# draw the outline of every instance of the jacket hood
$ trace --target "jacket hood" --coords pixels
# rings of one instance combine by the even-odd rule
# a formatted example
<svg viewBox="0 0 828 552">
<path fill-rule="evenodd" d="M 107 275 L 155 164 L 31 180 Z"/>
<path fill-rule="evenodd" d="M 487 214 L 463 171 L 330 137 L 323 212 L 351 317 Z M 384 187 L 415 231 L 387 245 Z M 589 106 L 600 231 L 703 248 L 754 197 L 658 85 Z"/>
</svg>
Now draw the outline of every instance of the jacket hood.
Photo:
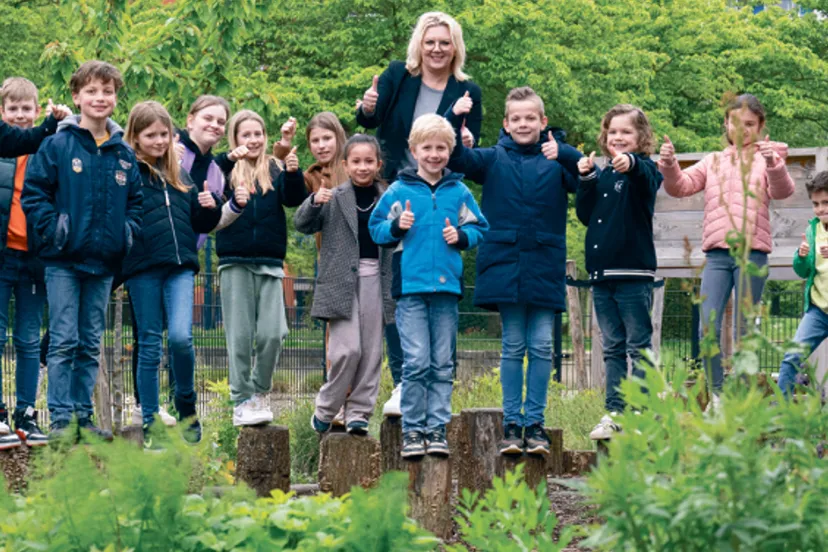
<svg viewBox="0 0 828 552">
<path fill-rule="evenodd" d="M 558 127 L 547 126 L 541 131 L 539 140 L 536 144 L 521 145 L 516 143 L 508 132 L 503 128 L 500 129 L 498 140 L 498 144 L 507 149 L 530 154 L 539 153 L 542 145 L 548 141 L 548 133 L 552 132 L 554 138 L 559 142 L 566 143 L 566 131 Z"/>
<path fill-rule="evenodd" d="M 410 168 L 399 172 L 396 179 L 406 184 L 422 183 L 428 186 L 432 186 L 428 182 L 418 175 L 416 170 Z M 462 181 L 464 174 L 452 172 L 448 169 L 444 169 L 442 178 L 438 182 L 436 185 L 438 187 L 450 181 Z"/>
<path fill-rule="evenodd" d="M 76 114 L 65 118 L 58 123 L 57 131 L 67 130 L 71 127 L 75 127 L 80 128 L 81 114 Z M 110 118 L 107 118 L 106 123 L 106 129 L 112 138 L 113 137 L 123 135 L 124 131 L 122 127 L 121 127 Z"/>
</svg>

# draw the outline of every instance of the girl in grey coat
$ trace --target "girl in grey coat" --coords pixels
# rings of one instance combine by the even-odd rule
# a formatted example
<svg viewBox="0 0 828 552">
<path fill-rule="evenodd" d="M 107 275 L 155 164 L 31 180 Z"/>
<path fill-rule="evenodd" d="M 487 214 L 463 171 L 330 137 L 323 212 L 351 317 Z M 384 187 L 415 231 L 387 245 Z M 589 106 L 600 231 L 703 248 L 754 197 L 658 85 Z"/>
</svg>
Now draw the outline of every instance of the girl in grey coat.
<svg viewBox="0 0 828 552">
<path fill-rule="evenodd" d="M 374 136 L 354 135 L 344 146 L 344 164 L 350 179 L 333 189 L 322 188 L 306 199 L 296 212 L 294 222 L 297 230 L 306 234 L 321 232 L 319 267 L 311 313 L 313 317 L 328 321 L 330 328 L 328 351 L 330 370 L 327 381 L 320 390 L 311 422 L 314 429 L 320 432 L 328 431 L 337 412 L 344 406 L 347 432 L 365 436 L 378 393 L 383 352 L 382 344 L 384 324 L 392 322 L 395 307 L 391 295 L 391 250 L 378 247 L 371 238 L 368 228 L 368 220 L 385 187 L 378 177 L 381 168 L 380 147 Z"/>
</svg>

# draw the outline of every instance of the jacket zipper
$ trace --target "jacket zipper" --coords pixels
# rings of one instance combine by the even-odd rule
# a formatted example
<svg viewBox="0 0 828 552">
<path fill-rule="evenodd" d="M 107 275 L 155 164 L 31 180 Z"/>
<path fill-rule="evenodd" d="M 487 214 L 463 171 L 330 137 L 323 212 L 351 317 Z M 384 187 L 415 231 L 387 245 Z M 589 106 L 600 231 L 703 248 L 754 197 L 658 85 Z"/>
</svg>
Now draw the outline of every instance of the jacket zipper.
<svg viewBox="0 0 828 552">
<path fill-rule="evenodd" d="M 167 185 L 165 181 L 164 185 L 165 203 L 173 237 L 174 244 L 176 253 L 177 262 L 180 266 L 182 263 L 179 251 L 179 246 L 177 238 L 175 231 L 174 224 L 171 212 L 170 204 L 170 200 Z"/>
</svg>

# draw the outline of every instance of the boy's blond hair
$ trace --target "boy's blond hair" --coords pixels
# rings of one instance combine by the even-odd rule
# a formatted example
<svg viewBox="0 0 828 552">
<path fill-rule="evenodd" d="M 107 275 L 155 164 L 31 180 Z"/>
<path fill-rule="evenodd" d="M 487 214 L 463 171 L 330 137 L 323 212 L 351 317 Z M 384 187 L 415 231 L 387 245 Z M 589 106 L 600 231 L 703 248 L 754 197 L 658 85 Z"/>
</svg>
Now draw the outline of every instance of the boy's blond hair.
<svg viewBox="0 0 828 552">
<path fill-rule="evenodd" d="M 26 78 L 20 77 L 10 77 L 5 79 L 0 87 L 0 106 L 5 107 L 6 101 L 23 101 L 32 100 L 37 107 L 38 101 L 38 90 L 35 84 Z"/>
<path fill-rule="evenodd" d="M 508 118 L 509 112 L 509 107 L 511 102 L 524 101 L 532 101 L 537 105 L 541 118 L 545 116 L 545 107 L 542 98 L 529 86 L 513 88 L 508 94 L 505 103 L 505 117 Z"/>
<path fill-rule="evenodd" d="M 444 140 L 448 144 L 450 152 L 453 151 L 455 144 L 455 131 L 451 124 L 442 116 L 435 114 L 426 114 L 417 118 L 414 122 L 408 139 L 409 147 L 413 148 L 427 140 L 433 138 Z"/>
<path fill-rule="evenodd" d="M 470 76 L 463 72 L 466 55 L 466 50 L 461 27 L 455 19 L 445 13 L 436 11 L 424 13 L 420 16 L 411 36 L 407 50 L 406 68 L 411 75 L 416 76 L 421 75 L 422 65 L 422 43 L 425 33 L 431 28 L 442 25 L 448 28 L 455 51 L 451 66 L 452 73 L 456 80 L 461 82 L 467 80 Z"/>
</svg>

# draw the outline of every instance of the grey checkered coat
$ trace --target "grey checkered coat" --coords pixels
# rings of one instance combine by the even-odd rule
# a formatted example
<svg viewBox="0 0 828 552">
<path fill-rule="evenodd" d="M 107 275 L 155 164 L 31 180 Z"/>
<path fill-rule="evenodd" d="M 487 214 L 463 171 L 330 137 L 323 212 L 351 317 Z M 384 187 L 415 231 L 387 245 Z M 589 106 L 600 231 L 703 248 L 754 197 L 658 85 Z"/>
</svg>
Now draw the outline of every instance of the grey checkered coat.
<svg viewBox="0 0 828 552">
<path fill-rule="evenodd" d="M 321 248 L 311 316 L 321 319 L 350 319 L 358 276 L 359 252 L 356 199 L 352 182 L 348 180 L 334 189 L 330 201 L 320 207 L 313 204 L 314 195 L 309 196 L 297 210 L 294 217 L 294 223 L 297 230 L 305 234 L 321 233 Z M 394 322 L 395 303 L 391 296 L 392 274 L 392 248 L 379 248 L 384 320 L 385 324 Z"/>
</svg>

